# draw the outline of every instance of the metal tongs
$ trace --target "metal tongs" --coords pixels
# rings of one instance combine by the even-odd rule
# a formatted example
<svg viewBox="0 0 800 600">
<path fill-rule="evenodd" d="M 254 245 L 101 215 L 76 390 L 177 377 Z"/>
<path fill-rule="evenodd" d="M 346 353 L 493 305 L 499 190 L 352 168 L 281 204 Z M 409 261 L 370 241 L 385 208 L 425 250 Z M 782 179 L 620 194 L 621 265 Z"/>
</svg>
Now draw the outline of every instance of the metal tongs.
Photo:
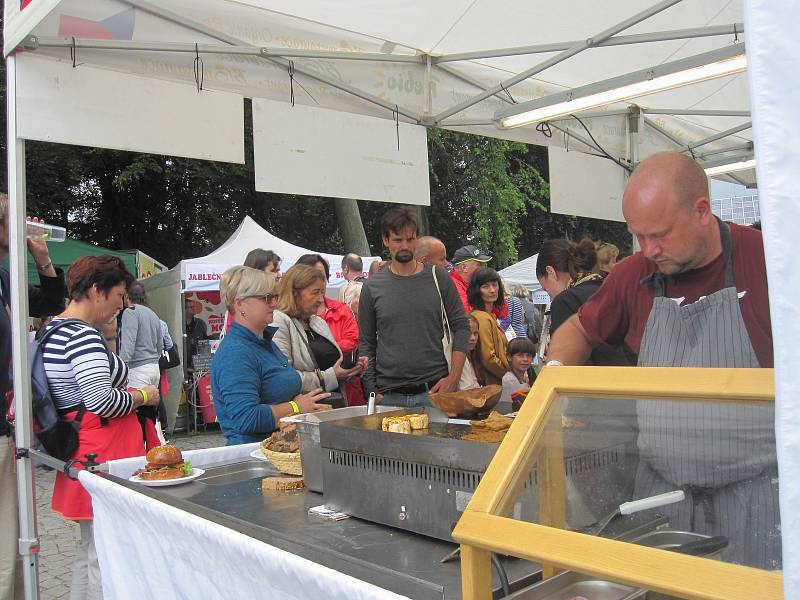
<svg viewBox="0 0 800 600">
<path fill-rule="evenodd" d="M 588 530 L 585 532 L 591 535 L 599 536 L 616 517 L 622 515 L 630 515 L 642 511 L 682 501 L 686 498 L 683 490 L 677 490 L 629 502 L 623 503 L 603 519 L 597 523 L 593 530 Z"/>
</svg>

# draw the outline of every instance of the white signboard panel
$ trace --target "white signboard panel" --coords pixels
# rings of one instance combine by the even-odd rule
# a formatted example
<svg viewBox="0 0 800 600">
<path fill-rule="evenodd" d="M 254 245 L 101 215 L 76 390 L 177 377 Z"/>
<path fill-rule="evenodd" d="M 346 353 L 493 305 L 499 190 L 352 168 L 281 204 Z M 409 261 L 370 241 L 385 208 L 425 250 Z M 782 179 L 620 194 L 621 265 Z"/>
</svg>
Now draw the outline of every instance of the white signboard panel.
<svg viewBox="0 0 800 600">
<path fill-rule="evenodd" d="M 243 97 L 233 93 L 203 90 L 199 94 L 194 86 L 88 67 L 83 64 L 74 69 L 70 63 L 19 53 L 17 88 L 20 138 L 28 139 L 237 163 L 244 163 Z"/>
<path fill-rule="evenodd" d="M 423 205 L 430 205 L 430 195 L 426 131 L 424 127 L 401 123 L 398 132 L 394 121 L 324 109 L 253 98 L 253 122 L 256 190 L 260 191 Z"/>
<path fill-rule="evenodd" d="M 551 211 L 555 213 L 618 221 L 624 221 L 621 208 L 622 195 L 627 181 L 627 172 L 613 161 L 577 152 L 568 152 L 559 148 L 549 147 L 549 163 Z"/>
</svg>

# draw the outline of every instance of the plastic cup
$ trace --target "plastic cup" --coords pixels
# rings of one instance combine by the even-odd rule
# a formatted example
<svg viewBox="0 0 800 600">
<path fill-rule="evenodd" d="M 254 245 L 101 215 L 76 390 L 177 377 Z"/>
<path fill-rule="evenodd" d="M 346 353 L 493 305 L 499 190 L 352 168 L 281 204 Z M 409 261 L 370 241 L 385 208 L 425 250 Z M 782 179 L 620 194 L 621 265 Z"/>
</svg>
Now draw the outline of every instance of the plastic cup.
<svg viewBox="0 0 800 600">
<path fill-rule="evenodd" d="M 42 240 L 48 242 L 63 242 L 66 238 L 66 229 L 62 227 L 41 222 L 26 220 L 26 237 L 36 240 Z"/>
</svg>

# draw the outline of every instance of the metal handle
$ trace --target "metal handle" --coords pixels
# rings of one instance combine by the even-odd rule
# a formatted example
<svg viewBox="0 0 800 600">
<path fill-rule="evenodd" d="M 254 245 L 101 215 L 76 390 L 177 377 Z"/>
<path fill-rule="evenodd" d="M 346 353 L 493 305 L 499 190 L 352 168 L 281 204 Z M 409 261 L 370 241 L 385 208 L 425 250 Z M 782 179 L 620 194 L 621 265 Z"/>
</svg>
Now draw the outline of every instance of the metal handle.
<svg viewBox="0 0 800 600">
<path fill-rule="evenodd" d="M 367 413 L 367 415 L 371 415 L 375 414 L 376 410 L 376 393 L 372 391 L 369 395 Z"/>
<path fill-rule="evenodd" d="M 621 504 L 619 508 L 620 515 L 628 515 L 645 510 L 655 508 L 685 500 L 685 493 L 681 490 L 677 490 L 638 500 Z"/>
</svg>

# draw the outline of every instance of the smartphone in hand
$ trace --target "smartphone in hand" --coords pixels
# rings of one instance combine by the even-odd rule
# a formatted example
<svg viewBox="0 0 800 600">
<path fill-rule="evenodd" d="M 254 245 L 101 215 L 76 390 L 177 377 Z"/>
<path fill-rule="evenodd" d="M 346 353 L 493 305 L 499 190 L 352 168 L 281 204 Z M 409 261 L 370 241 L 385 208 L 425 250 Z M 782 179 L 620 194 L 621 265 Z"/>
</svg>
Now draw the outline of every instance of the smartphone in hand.
<svg viewBox="0 0 800 600">
<path fill-rule="evenodd" d="M 358 359 L 359 355 L 357 349 L 344 353 L 342 362 L 341 367 L 344 369 L 350 369 L 356 366 Z"/>
</svg>

